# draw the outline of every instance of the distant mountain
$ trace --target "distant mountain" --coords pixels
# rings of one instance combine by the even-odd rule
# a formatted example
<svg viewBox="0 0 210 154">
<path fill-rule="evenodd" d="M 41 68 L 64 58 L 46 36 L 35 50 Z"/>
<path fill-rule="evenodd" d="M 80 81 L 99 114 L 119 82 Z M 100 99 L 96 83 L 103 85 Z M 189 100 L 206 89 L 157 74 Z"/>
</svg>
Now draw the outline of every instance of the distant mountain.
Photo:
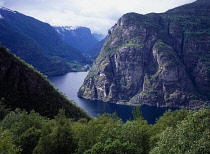
<svg viewBox="0 0 210 154">
<path fill-rule="evenodd" d="M 63 41 L 59 36 L 53 27 L 48 24 L 35 19 L 31 17 L 27 16 L 15 11 L 10 10 L 6 8 L 0 8 L 0 41 L 3 46 L 7 46 L 11 51 L 11 52 L 15 54 L 27 62 L 31 64 L 46 75 L 56 75 L 65 73 L 72 69 L 70 63 L 73 61 L 85 62 L 86 59 L 84 55 L 80 53 L 80 51 L 63 42 Z"/>
<path fill-rule="evenodd" d="M 102 34 L 93 33 L 92 35 L 99 41 L 102 41 L 106 36 Z"/>
<path fill-rule="evenodd" d="M 91 30 L 89 28 L 85 27 L 76 27 L 68 26 L 64 26 L 62 27 L 54 27 L 58 33 L 59 35 L 63 40 L 65 42 L 70 45 L 86 54 L 88 54 L 87 51 L 91 48 L 95 46 L 99 41 L 91 34 Z"/>
<path fill-rule="evenodd" d="M 74 103 L 70 101 L 62 94 L 55 89 L 52 84 L 50 84 L 46 77 L 41 74 L 35 69 L 30 65 L 26 64 L 25 62 L 18 58 L 13 54 L 9 52 L 6 48 L 0 46 L 0 103 L 3 101 L 6 106 L 12 109 L 20 108 L 29 111 L 34 110 L 39 113 L 43 116 L 48 116 L 46 117 L 52 118 L 57 115 L 59 109 L 64 109 L 66 112 L 66 116 L 70 118 L 76 119 L 85 118 L 89 118 L 89 116 L 79 107 Z"/>
<path fill-rule="evenodd" d="M 50 76 L 67 73 L 69 71 L 71 71 L 71 68 L 64 62 L 60 60 L 53 59 L 43 55 L 42 50 L 38 43 L 29 37 L 17 32 L 12 30 L 5 26 L 1 24 L 0 25 L 0 41 L 3 45 L 8 46 L 10 47 L 11 51 L 12 52 L 23 59 L 27 62 L 31 64 L 39 70 L 46 75 Z"/>
<path fill-rule="evenodd" d="M 99 42 L 92 48 L 87 51 L 88 54 L 92 56 L 91 57 L 95 59 L 95 57 L 96 59 L 99 54 L 105 42 L 106 38 L 105 38 Z"/>
</svg>

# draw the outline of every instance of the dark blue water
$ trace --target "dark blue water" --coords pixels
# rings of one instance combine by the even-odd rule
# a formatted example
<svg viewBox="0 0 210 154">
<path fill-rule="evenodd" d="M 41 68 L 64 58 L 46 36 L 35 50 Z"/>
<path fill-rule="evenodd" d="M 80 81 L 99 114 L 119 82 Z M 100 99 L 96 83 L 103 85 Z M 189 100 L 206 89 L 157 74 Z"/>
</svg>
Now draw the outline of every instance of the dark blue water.
<svg viewBox="0 0 210 154">
<path fill-rule="evenodd" d="M 97 117 L 98 114 L 108 113 L 112 113 L 116 112 L 119 117 L 125 122 L 127 120 L 133 119 L 132 112 L 134 108 L 134 107 L 131 106 L 121 105 L 110 103 L 100 101 L 96 101 L 88 100 L 77 97 L 77 93 L 85 78 L 88 72 L 72 72 L 62 76 L 52 77 L 49 78 L 49 79 L 53 85 L 54 84 L 55 88 L 58 88 L 61 92 L 65 93 L 68 98 L 75 101 L 78 105 L 79 106 L 85 110 L 90 116 Z M 149 124 L 154 124 L 157 118 L 161 116 L 168 108 L 153 107 L 147 106 L 142 106 L 140 109 L 145 120 L 146 119 L 147 120 Z"/>
</svg>

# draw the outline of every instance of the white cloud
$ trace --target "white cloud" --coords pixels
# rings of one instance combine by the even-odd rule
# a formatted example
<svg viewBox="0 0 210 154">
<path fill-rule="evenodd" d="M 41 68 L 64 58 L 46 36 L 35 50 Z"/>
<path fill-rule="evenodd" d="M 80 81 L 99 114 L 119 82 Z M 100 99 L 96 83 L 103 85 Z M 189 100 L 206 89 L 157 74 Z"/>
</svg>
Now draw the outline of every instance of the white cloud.
<svg viewBox="0 0 210 154">
<path fill-rule="evenodd" d="M 90 28 L 94 32 L 106 34 L 108 29 L 117 22 L 118 19 L 124 14 L 130 12 L 135 12 L 139 13 L 144 14 L 152 12 L 156 12 L 158 13 L 168 11 L 166 10 L 188 3 L 196 1 L 194 0 L 155 0 L 157 1 L 151 0 L 117 0 L 3 0 L 5 1 L 0 0 L 0 4 L 11 9 L 16 10 L 22 13 L 27 15 L 32 16 L 38 19 L 51 24 L 51 25 L 70 26 L 86 26 Z"/>
<path fill-rule="evenodd" d="M 0 7 L 3 6 L 4 1 L 2 0 L 0 0 Z"/>
</svg>

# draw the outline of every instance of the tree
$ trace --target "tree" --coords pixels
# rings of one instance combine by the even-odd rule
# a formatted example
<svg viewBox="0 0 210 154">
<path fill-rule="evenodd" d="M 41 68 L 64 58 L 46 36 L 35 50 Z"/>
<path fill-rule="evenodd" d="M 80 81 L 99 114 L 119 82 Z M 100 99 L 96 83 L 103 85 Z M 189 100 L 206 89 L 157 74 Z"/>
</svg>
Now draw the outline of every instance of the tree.
<svg viewBox="0 0 210 154">
<path fill-rule="evenodd" d="M 136 117 L 136 120 L 124 122 L 123 124 L 121 120 L 110 119 L 108 123 L 103 127 L 95 145 L 93 145 L 91 149 L 85 152 L 88 153 L 98 153 L 96 152 L 105 153 L 117 153 L 115 154 L 122 153 L 136 153 L 140 154 L 143 153 L 147 153 L 149 150 L 149 136 L 148 131 L 150 127 L 149 126 L 146 121 L 142 118 L 142 117 L 138 107 L 134 112 Z"/>
<path fill-rule="evenodd" d="M 177 127 L 173 128 L 172 127 L 168 127 L 165 131 L 162 132 L 160 136 L 160 140 L 158 141 L 156 146 L 151 152 L 151 154 L 160 153 L 174 153 L 179 154 L 186 153 L 199 154 L 210 153 L 210 109 L 202 109 L 198 111 L 195 111 L 189 115 L 188 115 L 186 119 L 177 124 Z"/>
<path fill-rule="evenodd" d="M 2 120 L 1 125 L 4 130 L 9 130 L 11 133 L 15 138 L 15 144 L 22 149 L 22 152 L 20 153 L 32 153 L 33 150 L 37 144 L 41 133 L 40 131 L 46 119 L 34 111 L 32 111 L 29 113 L 28 113 L 25 111 L 21 111 L 20 109 L 16 109 L 16 110 L 11 112 Z"/>
<path fill-rule="evenodd" d="M 120 139 L 121 137 L 121 142 L 124 143 L 127 141 L 129 143 L 135 145 L 135 149 L 137 150 L 139 154 L 144 153 L 148 153 L 149 151 L 149 140 L 150 136 L 149 131 L 150 127 L 145 120 L 141 119 L 137 119 L 139 120 L 128 121 L 124 124 L 122 130 L 118 130 L 121 132 Z"/>
<path fill-rule="evenodd" d="M 136 150 L 136 145 L 135 145 L 131 143 L 127 142 L 122 143 L 119 139 L 117 139 L 113 141 L 111 140 L 107 140 L 104 144 L 100 142 L 96 143 L 91 149 L 86 151 L 85 154 L 99 154 L 97 153 L 104 154 L 139 154 L 139 152 L 137 148 Z"/>
<path fill-rule="evenodd" d="M 20 148 L 15 145 L 15 140 L 12 135 L 11 132 L 7 131 L 9 130 L 3 131 L 2 128 L 0 128 L 0 153 L 3 154 L 15 154 L 20 152 L 21 150 Z"/>
<path fill-rule="evenodd" d="M 141 110 L 140 112 L 140 107 L 138 106 L 137 108 L 136 106 L 132 112 L 134 119 L 135 120 L 139 120 L 137 119 L 142 120 L 143 119 L 142 114 Z"/>
<path fill-rule="evenodd" d="M 150 136 L 150 148 L 154 148 L 156 144 L 156 142 L 160 139 L 160 135 L 166 128 L 170 127 L 175 128 L 177 125 L 177 123 L 185 119 L 189 114 L 189 110 L 183 109 L 179 110 L 177 110 L 173 111 L 169 110 L 164 113 L 164 115 L 159 118 L 154 125 L 150 128 L 149 132 Z"/>
<path fill-rule="evenodd" d="M 36 147 L 33 152 L 34 153 L 46 154 L 47 153 L 56 154 L 60 153 L 65 154 L 75 153 L 76 149 L 77 149 L 77 145 L 76 141 L 73 136 L 71 122 L 69 118 L 68 120 L 65 116 L 65 112 L 64 110 L 60 110 L 59 114 L 55 117 L 55 120 L 56 121 L 52 120 L 45 125 L 42 129 L 41 131 L 42 131 L 40 139 L 37 146 Z"/>
<path fill-rule="evenodd" d="M 4 101 L 5 101 L 4 98 L 1 98 L 0 101 L 0 121 L 3 120 L 4 116 L 5 117 L 8 113 L 9 115 L 10 109 L 6 108 L 6 104 L 5 106 Z"/>
<path fill-rule="evenodd" d="M 34 149 L 38 143 L 41 133 L 41 131 L 40 130 L 35 128 L 36 127 L 32 127 L 30 128 L 26 131 L 19 136 L 21 137 L 18 137 L 18 146 L 19 144 L 22 150 L 21 154 L 22 153 L 23 154 L 27 154 L 32 153 Z"/>
</svg>

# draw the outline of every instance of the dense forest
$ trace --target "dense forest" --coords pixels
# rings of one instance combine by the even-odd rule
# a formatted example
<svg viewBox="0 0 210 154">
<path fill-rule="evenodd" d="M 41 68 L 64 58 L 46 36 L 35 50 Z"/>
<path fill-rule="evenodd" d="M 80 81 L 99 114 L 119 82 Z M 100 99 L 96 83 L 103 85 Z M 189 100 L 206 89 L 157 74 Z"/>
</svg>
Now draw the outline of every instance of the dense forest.
<svg viewBox="0 0 210 154">
<path fill-rule="evenodd" d="M 37 113 L 33 111 L 29 113 L 23 110 L 17 109 L 14 111 L 10 111 L 3 106 L 4 101 L 1 99 L 0 114 L 1 118 L 0 127 L 0 153 L 21 153 L 25 154 L 32 153 L 47 154 L 45 153 L 56 154 L 60 153 L 65 154 L 69 153 L 104 154 L 145 154 L 149 153 L 153 154 L 160 153 L 172 153 L 181 154 L 185 153 L 196 154 L 210 153 L 210 132 L 209 128 L 210 124 L 210 109 L 207 107 L 203 107 L 199 109 L 189 110 L 184 110 L 184 109 L 173 111 L 169 110 L 161 117 L 157 120 L 155 125 L 149 125 L 142 117 L 139 108 L 135 108 L 133 112 L 134 120 L 130 120 L 124 123 L 118 118 L 116 114 L 105 114 L 101 115 L 97 118 L 93 118 L 89 120 L 83 118 L 77 121 L 72 120 L 65 117 L 65 111 L 61 110 L 52 120 L 41 116 Z"/>
<path fill-rule="evenodd" d="M 17 108 L 24 109 L 27 111 L 33 110 L 37 112 L 41 115 L 49 118 L 53 118 L 56 114 L 57 115 L 60 108 L 64 109 L 68 118 L 78 119 L 83 118 L 89 118 L 86 112 L 77 105 L 72 100 L 68 100 L 65 95 L 62 93 L 52 85 L 47 78 L 31 65 L 22 60 L 15 55 L 10 52 L 10 50 L 4 47 L 0 46 L 0 100 L 3 99 L 5 107 L 14 110 Z"/>
</svg>

